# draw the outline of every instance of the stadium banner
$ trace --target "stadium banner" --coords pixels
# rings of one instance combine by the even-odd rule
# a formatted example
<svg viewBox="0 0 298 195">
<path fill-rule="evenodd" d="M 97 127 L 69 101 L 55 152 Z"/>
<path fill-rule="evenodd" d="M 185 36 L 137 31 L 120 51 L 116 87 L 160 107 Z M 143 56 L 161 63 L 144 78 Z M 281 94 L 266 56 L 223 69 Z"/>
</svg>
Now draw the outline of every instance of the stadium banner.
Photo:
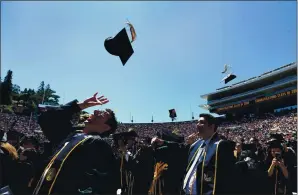
<svg viewBox="0 0 298 195">
<path fill-rule="evenodd" d="M 238 104 L 235 104 L 223 107 L 216 109 L 217 112 L 231 109 L 236 108 L 240 108 L 248 105 L 251 104 L 247 101 L 248 102 L 242 102 Z"/>
<path fill-rule="evenodd" d="M 278 98 L 290 96 L 297 93 L 297 89 L 294 89 L 284 92 L 269 96 L 256 99 L 255 102 L 256 103 L 265 102 L 263 101 L 273 100 Z"/>
</svg>

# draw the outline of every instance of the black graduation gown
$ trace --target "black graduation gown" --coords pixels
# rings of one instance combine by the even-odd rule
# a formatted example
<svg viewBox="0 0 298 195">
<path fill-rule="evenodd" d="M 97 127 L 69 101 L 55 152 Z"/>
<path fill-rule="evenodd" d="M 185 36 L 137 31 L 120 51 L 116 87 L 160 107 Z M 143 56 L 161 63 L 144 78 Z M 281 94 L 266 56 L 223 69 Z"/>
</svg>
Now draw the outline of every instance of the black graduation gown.
<svg viewBox="0 0 298 195">
<path fill-rule="evenodd" d="M 59 194 L 78 194 L 84 191 L 92 191 L 92 194 L 115 194 L 118 188 L 119 174 L 119 168 L 115 157 L 111 147 L 111 140 L 107 138 L 103 138 L 98 134 L 94 133 L 89 135 L 90 137 L 76 147 L 66 159 L 52 189 L 52 193 Z M 78 113 L 80 110 L 76 100 L 63 106 L 51 108 L 39 115 L 39 123 L 44 133 L 54 146 L 55 151 L 54 154 L 62 148 L 66 142 L 71 142 L 79 132 L 74 132 L 71 121 L 73 114 Z M 47 191 L 44 187 L 40 189 Z"/>
<path fill-rule="evenodd" d="M 182 144 L 175 144 L 175 141 L 170 147 L 170 142 L 167 142 L 168 146 L 164 147 L 161 147 L 156 149 L 154 154 L 156 163 L 161 162 L 168 164 L 167 170 L 163 171 L 161 179 L 163 184 L 162 191 L 163 194 L 178 194 L 180 193 L 183 180 L 184 176 L 184 172 L 186 168 L 187 164 L 187 147 Z"/>
<path fill-rule="evenodd" d="M 233 149 L 231 146 L 231 142 L 222 139 L 218 147 L 217 166 L 216 183 L 216 187 L 215 194 L 234 194 L 238 192 L 234 186 L 235 176 L 235 164 L 236 160 L 233 153 Z M 204 169 L 204 174 L 209 175 L 210 173 L 214 173 L 212 177 L 214 182 L 215 167 L 216 161 L 216 152 L 212 157 L 208 164 Z M 203 193 L 204 193 L 208 185 L 208 181 L 203 180 L 203 186 L 201 185 L 200 180 L 202 172 L 202 162 L 198 164 L 197 171 L 197 187 L 198 191 L 200 188 L 200 186 L 203 187 Z M 209 144 L 216 142 L 220 140 L 219 136 L 216 132 L 211 139 Z M 193 149 L 194 145 L 190 146 L 189 155 L 195 155 Z M 171 147 L 175 144 L 177 148 L 177 144 L 173 143 L 170 143 Z M 201 194 L 201 192 L 197 191 L 196 195 L 197 194 Z M 180 148 L 182 144 L 178 144 Z M 190 160 L 192 156 L 189 156 Z M 185 170 L 185 176 L 187 173 Z"/>
</svg>

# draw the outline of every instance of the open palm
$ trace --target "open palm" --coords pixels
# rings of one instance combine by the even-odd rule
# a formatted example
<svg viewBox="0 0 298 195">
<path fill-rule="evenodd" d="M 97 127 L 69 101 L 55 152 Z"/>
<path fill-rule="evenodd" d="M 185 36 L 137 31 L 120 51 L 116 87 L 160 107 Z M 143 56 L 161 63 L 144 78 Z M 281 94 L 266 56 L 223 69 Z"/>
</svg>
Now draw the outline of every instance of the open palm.
<svg viewBox="0 0 298 195">
<path fill-rule="evenodd" d="M 93 97 L 89 98 L 84 101 L 84 105 L 85 103 L 88 107 L 100 105 L 103 105 L 109 102 L 109 100 L 103 96 L 101 96 L 97 98 L 97 96 L 98 92 L 94 94 Z"/>
</svg>

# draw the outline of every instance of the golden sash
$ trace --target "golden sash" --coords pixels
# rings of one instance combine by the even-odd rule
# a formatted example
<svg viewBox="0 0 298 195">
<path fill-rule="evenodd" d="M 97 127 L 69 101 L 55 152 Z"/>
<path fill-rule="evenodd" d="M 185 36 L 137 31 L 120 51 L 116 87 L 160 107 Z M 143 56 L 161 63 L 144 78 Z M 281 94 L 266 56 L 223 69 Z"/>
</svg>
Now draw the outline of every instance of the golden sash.
<svg viewBox="0 0 298 195">
<path fill-rule="evenodd" d="M 59 174 L 64 164 L 68 157 L 75 149 L 77 147 L 82 143 L 91 137 L 90 135 L 86 135 L 86 134 L 81 133 L 79 134 L 74 135 L 70 141 L 65 143 L 63 147 L 55 154 L 45 169 L 39 181 L 38 182 L 36 187 L 33 193 L 33 195 L 43 194 L 47 194 L 49 195 L 51 194 L 56 181 Z"/>
</svg>

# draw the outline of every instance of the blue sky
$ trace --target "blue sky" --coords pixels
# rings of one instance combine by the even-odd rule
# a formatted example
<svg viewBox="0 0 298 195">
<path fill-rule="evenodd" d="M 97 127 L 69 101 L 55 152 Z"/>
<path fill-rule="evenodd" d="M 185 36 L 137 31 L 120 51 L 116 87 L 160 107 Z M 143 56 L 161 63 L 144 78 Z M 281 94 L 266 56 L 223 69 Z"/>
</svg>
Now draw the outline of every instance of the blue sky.
<svg viewBox="0 0 298 195">
<path fill-rule="evenodd" d="M 61 103 L 65 103 L 74 99 L 83 100 L 97 91 L 110 99 L 110 103 L 103 107 L 115 109 L 119 121 L 128 122 L 131 114 L 136 122 L 149 122 L 153 113 L 155 122 L 169 121 L 168 110 L 172 108 L 176 109 L 179 121 L 191 119 L 191 109 L 195 116 L 205 111 L 197 106 L 207 102 L 199 96 L 224 86 L 220 81 L 222 77 L 221 72 L 225 63 L 233 65 L 233 72 L 239 77 L 233 83 L 252 77 L 296 60 L 296 2 L 170 2 L 140 2 L 1 2 L 1 76 L 3 77 L 10 68 L 14 73 L 13 82 L 24 88 L 37 88 L 40 82 L 44 81 L 52 87 L 61 97 Z M 129 19 L 136 29 L 137 39 L 133 44 L 135 52 L 124 68 L 118 57 L 109 55 L 105 50 L 103 44 L 105 38 L 113 36 L 125 26 L 126 19 Z"/>
</svg>

